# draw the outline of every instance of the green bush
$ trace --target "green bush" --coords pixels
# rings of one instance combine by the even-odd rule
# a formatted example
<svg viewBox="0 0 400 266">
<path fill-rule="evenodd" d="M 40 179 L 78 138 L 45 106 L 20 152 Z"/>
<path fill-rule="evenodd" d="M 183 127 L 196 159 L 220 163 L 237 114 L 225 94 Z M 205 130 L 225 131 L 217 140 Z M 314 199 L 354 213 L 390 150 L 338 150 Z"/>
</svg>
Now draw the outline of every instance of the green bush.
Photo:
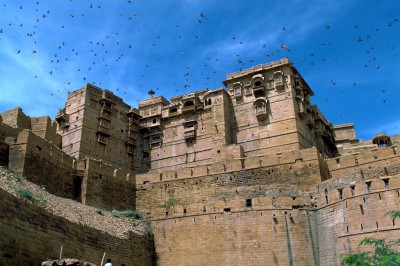
<svg viewBox="0 0 400 266">
<path fill-rule="evenodd" d="M 387 241 L 386 239 L 382 239 L 366 237 L 359 244 L 359 246 L 370 246 L 371 251 L 350 253 L 341 255 L 342 259 L 342 264 L 349 266 L 370 266 L 374 265 L 391 266 L 400 265 L 400 252 L 396 251 L 400 246 L 400 239 L 393 241 Z M 394 220 L 400 217 L 400 211 L 390 211 L 385 214 L 385 216 L 390 216 Z"/>
<path fill-rule="evenodd" d="M 140 219 L 141 217 L 139 213 L 137 211 L 133 210 L 119 211 L 113 210 L 112 212 L 112 216 L 114 217 L 121 218 L 125 218 Z"/>
<path fill-rule="evenodd" d="M 20 198 L 25 199 L 25 200 L 41 207 L 45 207 L 47 204 L 47 203 L 41 196 L 37 195 L 26 189 L 21 188 L 16 190 L 17 196 L 18 194 Z"/>
<path fill-rule="evenodd" d="M 26 179 L 22 174 L 18 173 L 13 173 L 12 176 L 16 181 L 20 183 Z"/>
<path fill-rule="evenodd" d="M 31 191 L 24 189 L 19 189 L 16 191 L 20 198 L 24 199 L 32 203 L 36 202 L 35 201 L 35 196 Z"/>
<path fill-rule="evenodd" d="M 167 207 L 169 207 L 174 205 L 179 201 L 176 199 L 169 199 L 165 201 L 166 208 Z"/>
</svg>

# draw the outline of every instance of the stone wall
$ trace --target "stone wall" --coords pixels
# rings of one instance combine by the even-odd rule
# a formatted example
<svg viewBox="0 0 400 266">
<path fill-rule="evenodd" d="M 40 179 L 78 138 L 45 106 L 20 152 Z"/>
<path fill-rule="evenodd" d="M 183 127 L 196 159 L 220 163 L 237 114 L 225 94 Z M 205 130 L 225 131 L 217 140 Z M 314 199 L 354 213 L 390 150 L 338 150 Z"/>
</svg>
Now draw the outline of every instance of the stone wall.
<svg viewBox="0 0 400 266">
<path fill-rule="evenodd" d="M 0 188 L 0 266 L 6 266 L 10 265 L 17 266 L 38 265 L 43 261 L 49 258 L 58 258 L 60 251 L 61 245 L 63 245 L 63 257 L 78 257 L 95 263 L 99 265 L 104 252 L 107 252 L 107 256 L 113 258 L 113 262 L 117 265 L 124 263 L 127 265 L 142 265 L 144 266 L 153 265 L 152 259 L 153 255 L 153 241 L 148 239 L 146 235 L 139 235 L 132 232 L 125 238 L 119 238 L 81 224 L 73 223 L 61 217 L 56 216 L 51 213 L 47 212 L 43 209 L 15 197 Z"/>
<path fill-rule="evenodd" d="M 216 163 L 209 166 L 199 166 L 191 168 L 186 168 L 175 171 L 168 171 L 161 173 L 149 173 L 136 176 L 137 192 L 137 199 L 136 203 L 139 210 L 149 210 L 156 207 L 164 206 L 166 201 L 178 201 L 182 204 L 205 203 L 220 200 L 230 200 L 236 198 L 249 199 L 266 195 L 274 196 L 276 195 L 297 196 L 308 193 L 312 190 L 321 182 L 321 177 L 317 152 L 314 148 L 305 150 L 288 152 L 277 155 L 270 155 L 232 160 L 228 160 L 224 163 Z"/>
<path fill-rule="evenodd" d="M 82 203 L 87 205 L 110 210 L 114 209 L 119 210 L 135 210 L 135 182 L 134 175 L 121 169 L 116 169 L 99 161 L 91 159 L 85 159 L 85 167 L 82 188 Z"/>
<path fill-rule="evenodd" d="M 30 181 L 39 185 L 43 185 L 50 193 L 63 197 L 73 199 L 79 199 L 80 195 L 76 191 L 80 189 L 74 186 L 77 184 L 74 180 L 76 177 L 75 173 L 76 166 L 75 159 L 65 154 L 63 151 L 46 140 L 40 137 L 28 130 L 22 130 L 18 136 L 17 143 L 10 145 L 9 156 L 9 169 L 23 175 Z"/>
<path fill-rule="evenodd" d="M 1 113 L 3 123 L 8 125 L 11 127 L 23 129 L 29 129 L 30 127 L 30 117 L 24 114 L 22 110 L 22 108 L 18 107 L 11 109 Z"/>
<path fill-rule="evenodd" d="M 271 205 L 268 207 L 259 207 L 255 209 L 250 208 L 239 210 L 234 209 L 226 210 L 211 211 L 206 214 L 195 214 L 189 213 L 180 217 L 156 220 L 152 220 L 152 228 L 155 235 L 156 250 L 159 265 L 242 265 L 318 265 L 318 244 L 315 232 L 316 227 L 315 216 L 312 211 L 275 208 Z"/>
<path fill-rule="evenodd" d="M 57 124 L 56 122 L 51 120 L 50 117 L 46 116 L 41 116 L 43 117 L 31 118 L 31 131 L 40 137 L 47 140 L 48 141 L 59 148 L 61 148 L 61 137 L 62 136 L 57 133 Z"/>
<path fill-rule="evenodd" d="M 320 184 L 326 189 L 320 190 L 318 204 L 319 208 L 317 217 L 319 246 L 320 254 L 320 265 L 339 265 L 340 258 L 340 254 L 356 251 L 361 240 L 366 237 L 383 238 L 390 240 L 395 240 L 400 238 L 400 220 L 394 221 L 389 217 L 384 215 L 389 211 L 394 210 L 399 210 L 400 196 L 400 174 L 394 176 L 385 176 L 381 178 L 362 180 L 346 185 L 340 185 L 340 179 L 334 180 L 335 184 L 332 186 L 332 179 Z M 348 180 L 342 180 L 344 184 Z"/>
<path fill-rule="evenodd" d="M 389 175 L 388 168 L 395 168 L 397 169 L 400 165 L 400 157 L 397 145 L 392 145 L 394 146 L 381 148 L 376 148 L 363 152 L 350 154 L 335 158 L 327 160 L 328 167 L 332 178 L 340 177 L 345 175 L 349 176 L 353 176 L 358 174 L 363 175 L 368 172 L 371 176 L 375 171 L 375 175 Z"/>
</svg>

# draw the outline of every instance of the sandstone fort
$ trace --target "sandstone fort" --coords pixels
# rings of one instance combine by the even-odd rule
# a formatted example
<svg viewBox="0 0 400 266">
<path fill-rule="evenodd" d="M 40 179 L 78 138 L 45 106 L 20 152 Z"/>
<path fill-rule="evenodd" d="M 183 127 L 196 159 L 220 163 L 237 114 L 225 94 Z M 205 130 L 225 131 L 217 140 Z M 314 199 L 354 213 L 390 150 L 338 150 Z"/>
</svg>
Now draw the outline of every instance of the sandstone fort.
<svg viewBox="0 0 400 266">
<path fill-rule="evenodd" d="M 0 188 L 0 265 L 36 265 L 47 258 L 56 257 L 63 243 L 67 255 L 98 263 L 105 250 L 116 264 L 139 265 L 340 265 L 340 254 L 356 250 L 360 241 L 368 236 L 392 239 L 400 238 L 400 225 L 384 214 L 391 210 L 399 210 L 400 194 L 400 159 L 398 148 L 400 136 L 388 136 L 378 131 L 373 140 L 357 140 L 353 124 L 332 125 L 311 99 L 313 91 L 287 58 L 226 75 L 223 88 L 201 90 L 167 99 L 150 91 L 148 98 L 141 101 L 137 110 L 113 93 L 90 84 L 69 93 L 65 105 L 58 110 L 54 120 L 47 117 L 29 117 L 19 107 L 0 113 L 0 163 L 15 173 L 19 173 L 32 183 L 46 186 L 47 191 L 59 197 L 73 200 L 103 210 L 137 210 L 150 225 L 152 237 L 132 234 L 125 238 L 118 237 L 113 231 L 100 233 L 91 227 L 72 222 L 16 197 Z"/>
</svg>

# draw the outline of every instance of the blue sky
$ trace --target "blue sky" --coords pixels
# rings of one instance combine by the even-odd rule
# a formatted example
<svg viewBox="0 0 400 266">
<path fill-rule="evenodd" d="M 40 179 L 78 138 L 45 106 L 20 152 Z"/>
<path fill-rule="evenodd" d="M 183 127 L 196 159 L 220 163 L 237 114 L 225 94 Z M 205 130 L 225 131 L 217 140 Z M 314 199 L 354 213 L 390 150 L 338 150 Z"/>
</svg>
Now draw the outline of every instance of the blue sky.
<svg viewBox="0 0 400 266">
<path fill-rule="evenodd" d="M 30 116 L 48 115 L 53 118 L 59 108 L 63 108 L 68 92 L 82 87 L 87 82 L 112 91 L 136 108 L 139 100 L 147 98 L 147 92 L 151 89 L 169 99 L 174 96 L 206 88 L 213 89 L 220 87 L 227 74 L 259 64 L 288 57 L 315 92 L 312 102 L 318 105 L 328 119 L 334 124 L 354 122 L 358 139 L 371 139 L 375 133 L 400 134 L 400 70 L 400 6 L 399 1 L 391 0 L 280 1 L 208 0 L 197 1 L 165 0 L 102 0 L 57 0 L 0 0 L 0 112 L 19 106 Z M 290 49 L 284 53 L 280 46 L 286 44 Z"/>
</svg>

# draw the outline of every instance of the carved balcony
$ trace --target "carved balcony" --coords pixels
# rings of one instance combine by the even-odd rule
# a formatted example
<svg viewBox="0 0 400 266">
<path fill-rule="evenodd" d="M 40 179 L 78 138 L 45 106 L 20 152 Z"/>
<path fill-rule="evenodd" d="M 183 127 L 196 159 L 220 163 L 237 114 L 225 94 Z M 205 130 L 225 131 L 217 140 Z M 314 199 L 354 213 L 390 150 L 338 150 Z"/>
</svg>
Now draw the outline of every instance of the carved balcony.
<svg viewBox="0 0 400 266">
<path fill-rule="evenodd" d="M 195 113 L 196 111 L 196 106 L 194 105 L 191 105 L 187 106 L 183 106 L 182 109 L 181 108 L 183 114 L 191 113 Z"/>
<path fill-rule="evenodd" d="M 97 129 L 97 133 L 100 133 L 105 135 L 110 136 L 110 131 L 108 127 L 102 125 L 98 125 Z"/>
</svg>

